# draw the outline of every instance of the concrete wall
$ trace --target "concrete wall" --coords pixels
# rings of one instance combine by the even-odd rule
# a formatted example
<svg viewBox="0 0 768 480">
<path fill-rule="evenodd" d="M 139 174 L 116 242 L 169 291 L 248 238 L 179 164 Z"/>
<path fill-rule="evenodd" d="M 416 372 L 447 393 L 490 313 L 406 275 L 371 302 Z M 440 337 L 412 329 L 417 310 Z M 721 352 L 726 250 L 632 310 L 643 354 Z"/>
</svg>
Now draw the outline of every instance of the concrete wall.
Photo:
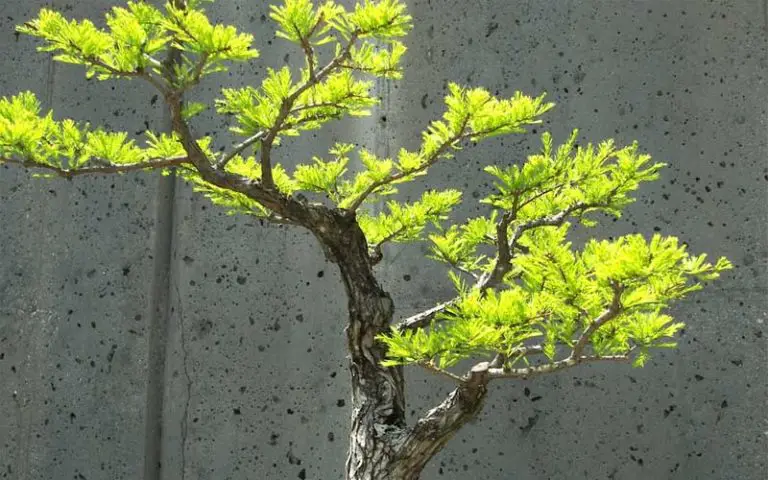
<svg viewBox="0 0 768 480">
<path fill-rule="evenodd" d="M 382 154 L 417 144 L 420 128 L 441 112 L 446 81 L 483 85 L 500 94 L 547 91 L 559 107 L 547 116 L 546 127 L 561 139 L 575 126 L 586 141 L 614 137 L 621 144 L 637 139 L 656 159 L 669 163 L 660 181 L 645 188 L 624 217 L 592 231 L 602 236 L 659 230 L 684 238 L 693 250 L 728 256 L 738 266 L 721 281 L 678 305 L 673 312 L 689 324 L 677 350 L 661 353 L 643 370 L 614 365 L 587 366 L 532 381 L 495 384 L 485 414 L 461 433 L 424 474 L 424 479 L 701 479 L 754 480 L 766 478 L 766 369 L 768 173 L 766 61 L 767 4 L 759 0 L 513 0 L 410 0 L 417 25 L 410 38 L 405 82 L 378 85 L 386 103 L 369 120 L 344 122 L 281 148 L 275 153 L 289 166 L 321 153 L 336 140 L 356 141 Z M 344 307 L 338 276 L 306 233 L 225 215 L 183 184 L 146 174 L 68 180 L 36 180 L 17 168 L 0 168 L 0 479 L 341 479 L 349 394 L 343 348 Z M 133 82 L 84 82 L 81 69 L 51 63 L 30 38 L 16 38 L 11 28 L 50 3 L 74 17 L 101 18 L 111 1 L 9 0 L 0 3 L 0 96 L 31 88 L 58 114 L 132 132 L 163 127 L 163 110 L 150 102 L 151 90 Z M 458 186 L 468 193 L 457 218 L 481 212 L 473 198 L 489 191 L 484 164 L 521 162 L 538 140 L 531 135 L 490 141 L 437 167 L 425 181 L 429 186 Z M 452 295 L 442 267 L 425 260 L 420 246 L 393 246 L 378 271 L 405 316 Z M 213 16 L 255 32 L 263 58 L 200 86 L 199 97 L 213 99 L 222 81 L 238 85 L 256 80 L 267 67 L 299 59 L 299 52 L 273 36 L 266 3 L 240 0 L 214 4 Z M 410 407 L 416 416 L 444 396 L 451 385 L 409 370 Z M 196 125 L 200 133 L 225 130 L 227 121 L 208 116 Z M 419 192 L 421 183 L 404 188 L 404 197 Z"/>
</svg>

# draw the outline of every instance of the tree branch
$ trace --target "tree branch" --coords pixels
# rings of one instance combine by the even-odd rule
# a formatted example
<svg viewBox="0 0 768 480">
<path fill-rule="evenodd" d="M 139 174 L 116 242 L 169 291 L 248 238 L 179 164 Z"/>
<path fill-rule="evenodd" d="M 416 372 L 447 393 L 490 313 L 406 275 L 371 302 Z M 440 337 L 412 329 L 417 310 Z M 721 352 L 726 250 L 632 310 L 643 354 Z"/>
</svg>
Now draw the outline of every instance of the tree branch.
<svg viewBox="0 0 768 480">
<path fill-rule="evenodd" d="M 424 465 L 436 452 L 440 451 L 461 428 L 481 411 L 487 392 L 487 384 L 490 379 L 487 367 L 472 370 L 460 385 L 455 389 L 437 406 L 429 411 L 410 428 L 404 431 L 401 438 L 397 439 L 396 446 L 396 454 L 399 461 L 397 467 L 404 472 L 421 471 Z"/>
<path fill-rule="evenodd" d="M 496 368 L 488 368 L 488 373 L 489 379 L 513 378 L 528 379 L 541 374 L 550 373 L 570 367 L 575 366 L 582 363 L 608 361 L 613 362 L 630 362 L 629 354 L 631 350 L 624 355 L 600 356 L 594 355 L 574 357 L 570 356 L 567 358 L 556 362 L 523 368 L 512 369 Z"/>
<path fill-rule="evenodd" d="M 617 316 L 621 311 L 621 296 L 623 292 L 623 286 L 617 283 L 612 283 L 613 295 L 610 306 L 599 316 L 593 321 L 592 321 L 580 336 L 574 346 L 569 359 L 578 362 L 583 358 L 581 354 L 589 341 L 592 334 L 601 327 Z"/>
<path fill-rule="evenodd" d="M 447 370 L 439 368 L 431 362 L 424 361 L 416 364 L 420 366 L 430 372 L 447 378 L 455 382 L 462 383 L 466 380 L 459 376 L 454 374 Z"/>
<path fill-rule="evenodd" d="M 459 299 L 455 298 L 407 318 L 395 325 L 395 328 L 402 332 L 407 330 L 426 327 L 434 319 L 436 315 L 444 311 L 457 303 Z"/>
<path fill-rule="evenodd" d="M 0 158 L 0 164 L 4 163 L 15 164 L 28 168 L 38 168 L 48 170 L 59 176 L 66 178 L 71 178 L 75 176 L 94 174 L 108 174 L 123 173 L 142 170 L 151 169 L 167 168 L 191 163 L 190 159 L 185 156 L 165 159 L 155 159 L 144 162 L 140 162 L 127 164 L 113 164 L 95 167 L 86 167 L 75 169 L 68 169 L 41 163 L 30 160 L 22 160 L 11 158 Z"/>
<path fill-rule="evenodd" d="M 278 134 L 282 129 L 284 123 L 288 117 L 295 102 L 304 92 L 317 84 L 332 72 L 350 55 L 351 49 L 361 32 L 355 30 L 342 51 L 305 83 L 298 88 L 291 94 L 282 101 L 279 114 L 274 124 L 263 136 L 261 140 L 261 151 L 262 185 L 267 189 L 274 189 L 274 184 L 271 168 L 271 151 L 275 140 Z"/>
<path fill-rule="evenodd" d="M 249 137 L 235 146 L 232 151 L 228 154 L 224 155 L 220 161 L 216 163 L 215 168 L 218 169 L 223 170 L 226 166 L 233 158 L 241 153 L 246 149 L 252 145 L 260 141 L 263 137 L 265 133 L 264 131 L 260 131 L 255 134 Z"/>
<path fill-rule="evenodd" d="M 357 210 L 367 197 L 380 187 L 394 182 L 409 175 L 418 173 L 428 168 L 435 163 L 442 154 L 452 145 L 471 135 L 465 133 L 466 127 L 469 121 L 469 115 L 464 119 L 458 134 L 452 137 L 448 140 L 435 151 L 431 157 L 427 159 L 421 166 L 413 170 L 406 172 L 399 172 L 379 181 L 374 182 L 355 199 L 346 210 L 353 211 Z"/>
</svg>

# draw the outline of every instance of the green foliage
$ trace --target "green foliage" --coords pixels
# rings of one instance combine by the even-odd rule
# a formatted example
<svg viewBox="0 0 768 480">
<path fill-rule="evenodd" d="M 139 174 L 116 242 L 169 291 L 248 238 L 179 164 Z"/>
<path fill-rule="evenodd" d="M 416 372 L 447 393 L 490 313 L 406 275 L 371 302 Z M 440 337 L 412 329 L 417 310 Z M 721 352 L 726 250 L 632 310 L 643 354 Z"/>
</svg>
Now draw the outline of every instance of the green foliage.
<svg viewBox="0 0 768 480">
<path fill-rule="evenodd" d="M 377 100 L 370 96 L 371 82 L 357 80 L 351 71 L 342 71 L 329 75 L 326 80 L 306 90 L 297 98 L 278 131 L 282 135 L 297 136 L 301 131 L 316 129 L 331 120 L 340 118 L 346 115 L 361 116 L 370 114 L 368 108 L 376 104 Z M 223 89 L 223 99 L 216 100 L 218 113 L 233 114 L 239 124 L 231 128 L 233 132 L 246 136 L 275 128 L 284 102 L 298 87 L 293 81 L 291 71 L 287 66 L 277 71 L 269 69 L 260 89 L 249 86 L 237 89 Z"/>
<path fill-rule="evenodd" d="M 148 131 L 148 148 L 141 148 L 124 132 L 108 132 L 101 129 L 92 130 L 88 124 L 79 124 L 69 118 L 59 121 L 54 120 L 52 111 L 41 116 L 40 102 L 32 92 L 23 92 L 15 96 L 0 98 L 0 163 L 15 158 L 31 166 L 49 167 L 63 171 L 73 171 L 83 168 L 136 164 L 154 159 L 171 158 L 186 155 L 178 139 L 163 135 L 159 137 Z"/>
<path fill-rule="evenodd" d="M 449 159 L 464 143 L 524 131 L 552 107 L 542 95 L 533 97 L 516 92 L 509 98 L 496 98 L 484 89 L 449 84 L 444 116 L 428 125 L 416 150 L 401 149 L 394 158 L 379 158 L 372 152 L 339 142 L 330 151 L 330 160 L 316 157 L 288 172 L 278 163 L 272 164 L 269 155 L 274 144 L 343 117 L 368 115 L 379 100 L 371 94 L 374 83 L 359 75 L 396 79 L 402 77 L 401 62 L 407 49 L 401 40 L 413 26 L 402 0 L 360 0 L 351 10 L 334 1 L 284 0 L 270 9 L 279 37 L 299 45 L 306 61 L 300 69 L 269 69 L 260 85 L 224 89 L 215 105 L 218 113 L 234 116 L 233 132 L 250 138 L 227 154 L 213 154 L 210 137 L 197 142 L 214 167 L 257 185 L 262 181 L 262 164 L 271 168 L 273 185 L 283 197 L 307 193 L 322 196 L 335 207 L 357 212 L 358 223 L 374 253 L 386 242 L 413 242 L 429 236 L 432 257 L 462 273 L 450 272 L 459 296 L 425 328 L 397 331 L 377 337 L 390 349 L 387 365 L 417 363 L 444 369 L 470 357 L 503 355 L 505 369 L 527 360 L 531 352 L 544 355 L 551 364 L 566 350 L 573 355 L 624 356 L 636 351 L 635 365 L 647 362 L 650 349 L 675 346 L 670 339 L 683 325 L 664 313 L 671 303 L 700 288 L 701 282 L 713 280 L 732 265 L 723 257 L 711 265 L 704 255 L 690 255 L 674 237 L 629 235 L 610 241 L 591 241 L 579 252 L 568 242 L 569 219 L 593 226 L 589 213 L 600 212 L 619 216 L 641 183 L 655 180 L 664 164 L 652 162 L 635 144 L 618 149 L 611 140 L 577 147 L 577 132 L 556 149 L 549 133 L 542 134 L 542 149 L 521 165 L 490 165 L 484 170 L 494 178 L 495 191 L 481 201 L 489 207 L 489 214 L 443 228 L 441 224 L 461 199 L 459 190 L 427 191 L 414 203 L 392 200 L 399 184 L 415 180 L 441 159 Z M 121 77 L 146 79 L 168 98 L 179 98 L 206 75 L 225 70 L 228 62 L 256 59 L 252 36 L 231 26 L 212 24 L 201 5 L 208 0 L 189 0 L 185 9 L 167 2 L 164 11 L 138 0 L 110 9 L 104 30 L 88 20 L 70 20 L 50 9 L 42 9 L 37 17 L 17 30 L 44 40 L 40 50 L 54 52 L 56 61 L 85 65 L 87 76 L 105 79 Z M 67 119 L 55 121 L 51 112 L 41 116 L 39 101 L 28 91 L 13 97 L 0 99 L 0 160 L 67 174 L 85 169 L 115 171 L 128 164 L 138 170 L 154 159 L 182 159 L 187 155 L 178 135 L 148 133 L 144 148 L 124 132 L 109 132 Z M 180 166 L 180 175 L 213 202 L 230 212 L 282 220 L 252 197 L 211 184 L 189 163 Z M 207 105 L 190 101 L 181 114 L 186 121 L 201 113 Z M 171 47 L 179 51 L 179 60 L 172 65 L 164 61 Z M 383 212 L 373 213 L 367 207 L 387 197 Z M 329 63 L 320 64 L 321 48 L 328 49 Z M 475 287 L 465 285 L 466 276 L 474 279 Z"/>
<path fill-rule="evenodd" d="M 129 1 L 126 7 L 114 7 L 106 16 L 107 30 L 98 28 L 89 20 L 67 20 L 61 13 L 45 8 L 40 11 L 38 17 L 17 28 L 19 32 L 42 38 L 45 42 L 38 50 L 56 52 L 55 60 L 86 66 L 88 78 L 95 75 L 101 80 L 117 77 L 139 77 L 153 74 L 164 79 L 175 88 L 183 88 L 198 81 L 201 76 L 224 70 L 224 62 L 249 60 L 258 56 L 258 51 L 251 47 L 253 35 L 240 33 L 232 26 L 212 25 L 203 10 L 199 8 L 200 2 L 191 2 L 188 9 L 179 9 L 167 2 L 164 12 L 147 3 L 139 1 Z M 184 55 L 182 65 L 170 75 L 161 60 L 170 45 L 194 56 Z"/>
<path fill-rule="evenodd" d="M 343 35 L 348 36 L 353 32 L 360 32 L 361 38 L 370 37 L 384 41 L 388 41 L 405 36 L 412 27 L 411 23 L 412 19 L 407 13 L 405 3 L 400 0 L 382 0 L 378 1 L 364 0 L 364 3 L 357 3 L 353 12 L 345 18 L 346 22 L 337 21 L 338 28 Z"/>
<path fill-rule="evenodd" d="M 590 241 L 581 252 L 574 251 L 566 238 L 569 224 L 558 227 L 544 227 L 532 230 L 520 241 L 526 252 L 515 257 L 513 273 L 499 290 L 470 289 L 461 293 L 458 301 L 438 317 L 430 328 L 404 332 L 395 330 L 379 338 L 390 347 L 388 364 L 429 363 L 444 368 L 466 358 L 501 353 L 509 359 L 508 368 L 521 358 L 515 353 L 524 351 L 525 340 L 543 336 L 543 353 L 553 360 L 558 349 L 573 347 L 580 336 L 600 314 L 610 307 L 614 295 L 619 294 L 619 308 L 616 317 L 599 328 L 589 338 L 593 354 L 599 356 L 624 355 L 637 348 L 643 353 L 636 359 L 639 366 L 647 360 L 649 347 L 668 348 L 675 345 L 670 339 L 683 325 L 662 312 L 672 301 L 701 288 L 701 281 L 716 279 L 722 271 L 732 267 L 723 257 L 714 264 L 707 263 L 703 256 L 690 256 L 676 238 L 654 235 L 649 242 L 642 235 L 628 235 L 612 241 Z M 448 352 L 436 349 L 432 345 L 450 345 Z"/>
<path fill-rule="evenodd" d="M 167 27 L 174 35 L 175 46 L 181 50 L 193 52 L 199 55 L 207 55 L 211 61 L 230 60 L 248 60 L 256 57 L 258 52 L 250 48 L 254 37 L 249 34 L 238 33 L 235 27 L 220 25 L 212 25 L 202 10 L 186 8 L 176 8 L 171 3 L 167 7 L 168 16 Z"/>
<path fill-rule="evenodd" d="M 575 148 L 576 130 L 570 139 L 553 152 L 551 136 L 546 133 L 542 135 L 543 148 L 540 154 L 530 156 L 522 168 L 515 165 L 505 168 L 494 166 L 487 167 L 485 171 L 495 177 L 498 191 L 482 201 L 494 207 L 514 212 L 516 221 L 524 221 L 553 215 L 560 211 L 570 209 L 582 204 L 590 207 L 578 210 L 579 215 L 598 209 L 618 216 L 623 208 L 634 200 L 628 195 L 639 187 L 640 182 L 655 180 L 664 164 L 660 163 L 649 164 L 650 156 L 639 153 L 637 144 L 617 150 L 612 140 L 608 140 L 595 147 L 591 144 Z M 587 226 L 593 224 L 586 219 Z"/>
<path fill-rule="evenodd" d="M 366 42 L 359 48 L 352 48 L 350 55 L 351 61 L 349 65 L 354 69 L 371 74 L 378 77 L 393 79 L 402 79 L 402 72 L 399 65 L 407 49 L 403 43 L 399 41 L 393 41 L 385 48 L 374 46 L 372 43 Z"/>
<path fill-rule="evenodd" d="M 443 191 L 427 191 L 423 193 L 420 200 L 412 203 L 400 203 L 393 201 L 387 202 L 387 212 L 374 216 L 362 214 L 358 217 L 358 222 L 370 244 L 376 246 L 388 241 L 404 243 L 421 239 L 424 230 L 430 223 L 439 226 L 439 222 L 446 219 L 450 211 L 461 201 L 461 193 L 457 190 L 445 190 Z"/>
<path fill-rule="evenodd" d="M 310 0 L 285 0 L 282 5 L 270 5 L 270 17 L 277 22 L 279 28 L 276 34 L 277 36 L 300 44 L 305 41 L 312 45 L 317 46 L 323 45 L 335 40 L 329 33 L 333 26 L 333 21 L 345 14 L 344 8 L 332 2 L 325 2 L 319 9 L 315 8 L 314 3 Z"/>
<path fill-rule="evenodd" d="M 447 263 L 458 269 L 471 272 L 476 271 L 484 273 L 489 272 L 493 267 L 493 262 L 484 254 L 478 252 L 479 247 L 496 245 L 496 225 L 498 218 L 497 211 L 493 211 L 489 217 L 481 217 L 470 219 L 461 225 L 451 225 L 447 230 L 433 234 L 428 237 L 431 243 L 431 258 Z"/>
</svg>

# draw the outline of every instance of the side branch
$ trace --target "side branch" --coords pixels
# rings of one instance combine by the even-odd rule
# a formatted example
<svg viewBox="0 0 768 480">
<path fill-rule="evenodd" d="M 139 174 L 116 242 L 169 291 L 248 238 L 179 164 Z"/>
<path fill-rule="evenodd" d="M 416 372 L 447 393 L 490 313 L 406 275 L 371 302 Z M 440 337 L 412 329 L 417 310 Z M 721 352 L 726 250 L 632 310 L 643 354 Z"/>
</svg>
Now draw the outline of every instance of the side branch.
<svg viewBox="0 0 768 480">
<path fill-rule="evenodd" d="M 429 411 L 412 427 L 403 432 L 402 436 L 396 443 L 396 449 L 397 461 L 394 473 L 419 472 L 434 455 L 442 449 L 455 434 L 468 422 L 477 416 L 482 409 L 487 393 L 487 384 L 490 379 L 487 369 L 473 369 L 461 384 L 448 395 L 446 399 L 437 406 Z M 401 478 L 411 478 L 405 476 Z"/>
<path fill-rule="evenodd" d="M 507 240 L 506 246 L 498 245 L 499 251 L 496 264 L 492 272 L 481 275 L 473 288 L 482 290 L 496 287 L 502 281 L 504 276 L 511 266 L 512 252 L 515 247 L 520 248 L 517 243 L 525 231 L 546 226 L 557 226 L 562 225 L 568 216 L 593 208 L 605 208 L 606 204 L 600 203 L 590 204 L 582 202 L 578 202 L 573 205 L 557 213 L 526 222 L 517 226 Z M 427 310 L 407 318 L 396 324 L 396 328 L 402 331 L 412 329 L 425 327 L 434 319 L 436 315 L 444 311 L 449 307 L 456 304 L 460 299 L 457 297 Z M 501 230 L 511 223 L 512 218 L 505 215 L 500 222 L 497 234 L 500 242 L 508 237 L 505 229 L 502 236 Z"/>
<path fill-rule="evenodd" d="M 396 326 L 397 330 L 403 331 L 425 327 L 429 325 L 436 315 L 444 311 L 457 303 L 458 299 L 452 299 L 452 300 L 442 303 L 434 307 L 407 318 L 398 323 Z"/>
<path fill-rule="evenodd" d="M 158 159 L 141 162 L 126 164 L 114 164 L 73 169 L 69 169 L 41 163 L 30 160 L 22 160 L 11 158 L 0 158 L 0 164 L 6 163 L 19 165 L 28 168 L 38 168 L 47 170 L 61 177 L 70 178 L 76 176 L 94 174 L 111 174 L 153 169 L 167 168 L 191 163 L 190 158 L 185 156 L 165 159 Z"/>
<path fill-rule="evenodd" d="M 373 193 L 379 188 L 385 185 L 390 184 L 405 177 L 424 171 L 431 166 L 453 145 L 472 135 L 477 135 L 466 133 L 466 128 L 470 119 L 468 115 L 463 121 L 459 133 L 449 139 L 444 143 L 419 167 L 407 172 L 400 172 L 392 175 L 379 181 L 374 182 L 365 189 L 350 205 L 347 209 L 350 211 L 354 211 L 358 209 L 369 195 Z"/>
<path fill-rule="evenodd" d="M 330 62 L 312 76 L 302 85 L 282 101 L 278 116 L 273 126 L 268 130 L 264 134 L 261 138 L 261 153 L 262 183 L 265 188 L 273 189 L 274 185 L 271 168 L 271 151 L 277 136 L 284 126 L 285 122 L 291 113 L 293 105 L 300 96 L 306 91 L 316 85 L 320 82 L 337 68 L 340 67 L 350 54 L 352 47 L 356 42 L 361 32 L 355 30 L 352 34 L 348 42 L 340 53 L 333 58 Z"/>
<path fill-rule="evenodd" d="M 630 362 L 629 351 L 623 355 L 600 356 L 590 355 L 576 357 L 570 356 L 567 358 L 556 362 L 523 368 L 512 369 L 496 368 L 488 368 L 488 375 L 490 379 L 514 378 L 527 379 L 546 373 L 550 373 L 567 368 L 575 366 L 581 363 L 600 362 Z"/>
<path fill-rule="evenodd" d="M 617 283 L 612 283 L 613 295 L 611 304 L 603 313 L 590 323 L 586 329 L 582 332 L 572 350 L 569 360 L 574 360 L 578 362 L 582 358 L 581 354 L 595 331 L 613 319 L 621 313 L 621 296 L 624 287 Z"/>
</svg>

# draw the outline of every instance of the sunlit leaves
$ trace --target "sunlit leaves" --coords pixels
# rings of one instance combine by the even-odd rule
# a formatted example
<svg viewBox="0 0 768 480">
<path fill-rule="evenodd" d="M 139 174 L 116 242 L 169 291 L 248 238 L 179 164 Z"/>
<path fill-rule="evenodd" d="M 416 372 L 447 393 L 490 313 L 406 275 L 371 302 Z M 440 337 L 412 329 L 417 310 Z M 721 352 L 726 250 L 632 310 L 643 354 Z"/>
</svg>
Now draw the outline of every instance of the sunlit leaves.
<svg viewBox="0 0 768 480">
<path fill-rule="evenodd" d="M 497 100 L 484 89 L 464 89 L 452 83 L 445 99 L 447 109 L 441 120 L 431 122 L 422 134 L 422 142 L 418 151 L 414 152 L 404 149 L 400 150 L 395 167 L 397 171 L 373 185 L 360 196 L 354 200 L 352 204 L 360 204 L 365 201 L 367 195 L 375 195 L 390 188 L 392 184 L 410 181 L 427 172 L 428 168 L 440 159 L 451 158 L 452 152 L 461 148 L 461 141 L 469 139 L 480 139 L 497 134 L 521 132 L 524 126 L 539 123 L 538 117 L 550 109 L 552 105 L 543 102 L 543 96 L 533 98 L 517 93 L 511 99 Z M 477 124 L 487 130 L 475 130 Z"/>
<path fill-rule="evenodd" d="M 46 42 L 38 50 L 58 52 L 54 59 L 62 62 L 86 65 L 88 78 L 95 75 L 102 80 L 115 77 L 148 77 L 153 74 L 164 79 L 175 88 L 183 88 L 197 82 L 201 76 L 223 70 L 225 61 L 244 61 L 258 56 L 258 51 L 251 47 L 253 35 L 240 33 L 232 26 L 212 25 L 203 10 L 199 8 L 200 2 L 192 2 L 185 9 L 177 8 L 169 2 L 164 13 L 146 2 L 129 1 L 125 7 L 114 6 L 106 16 L 107 29 L 99 29 L 89 20 L 67 20 L 61 13 L 45 8 L 39 12 L 38 17 L 18 27 L 19 32 L 42 38 Z M 183 63 L 172 72 L 162 65 L 163 54 L 171 44 L 184 52 Z M 156 86 L 164 82 L 155 81 Z"/>
<path fill-rule="evenodd" d="M 342 71 L 330 75 L 323 81 L 307 89 L 293 101 L 293 105 L 278 131 L 283 135 L 297 135 L 300 131 L 318 128 L 331 120 L 340 118 L 345 115 L 360 116 L 369 114 L 368 108 L 378 102 L 370 94 L 371 82 L 357 80 L 350 71 Z M 268 69 L 267 75 L 259 89 L 250 86 L 238 89 L 226 89 L 222 90 L 223 98 L 216 101 L 219 113 L 234 114 L 239 124 L 231 129 L 235 132 L 242 135 L 251 135 L 261 130 L 268 130 L 275 127 L 286 100 L 296 89 L 289 67 L 284 67 L 277 71 Z"/>
<path fill-rule="evenodd" d="M 298 166 L 295 171 L 293 176 L 297 186 L 301 189 L 314 192 L 326 193 L 330 196 L 335 197 L 338 195 L 338 186 L 341 176 L 345 173 L 348 158 L 340 155 L 337 159 L 329 161 L 324 161 L 317 157 L 313 158 L 313 164 L 303 164 Z"/>
<path fill-rule="evenodd" d="M 54 120 L 51 112 L 41 116 L 39 100 L 30 92 L 23 92 L 15 96 L 0 98 L 0 157 L 26 162 L 30 166 L 38 165 L 54 167 L 62 171 L 71 171 L 86 167 L 100 167 L 139 164 L 150 160 L 181 157 L 185 155 L 182 145 L 176 136 L 158 135 L 148 131 L 146 147 L 141 147 L 124 132 L 108 132 L 101 129 L 92 130 L 88 124 L 80 124 L 70 119 Z"/>
<path fill-rule="evenodd" d="M 18 27 L 17 31 L 44 39 L 47 43 L 37 49 L 41 51 L 61 51 L 62 55 L 56 59 L 73 63 L 79 63 L 87 57 L 97 57 L 109 51 L 112 46 L 113 41 L 109 34 L 99 29 L 89 19 L 79 22 L 75 20 L 69 21 L 58 12 L 43 7 L 39 13 L 38 17 Z"/>
<path fill-rule="evenodd" d="M 454 267 L 464 271 L 487 271 L 492 265 L 487 256 L 479 251 L 478 247 L 484 245 L 494 245 L 496 240 L 496 227 L 497 215 L 495 211 L 490 217 L 479 217 L 471 219 L 460 225 L 452 225 L 442 232 L 429 235 L 429 239 L 431 243 L 431 252 L 430 257 L 447 263 Z"/>
<path fill-rule="evenodd" d="M 319 23 L 325 21 L 323 13 L 318 11 L 311 0 L 284 0 L 282 5 L 270 5 L 270 17 L 277 22 L 279 27 L 276 36 L 301 44 L 305 40 L 315 44 L 325 43 L 330 40 L 323 36 L 324 31 L 318 31 Z M 339 7 L 330 2 L 326 9 L 333 19 Z M 321 41 L 316 41 L 311 38 L 316 33 L 320 34 Z"/>
<path fill-rule="evenodd" d="M 407 50 L 404 44 L 398 41 L 392 41 L 390 44 L 383 47 L 378 47 L 369 42 L 365 42 L 358 48 L 352 48 L 350 54 L 351 59 L 350 64 L 351 68 L 383 78 L 398 79 L 402 78 L 402 72 L 400 66 L 400 62 Z"/>
<path fill-rule="evenodd" d="M 405 242 L 419 240 L 425 228 L 430 224 L 438 225 L 440 221 L 445 219 L 452 209 L 460 202 L 461 192 L 454 190 L 446 190 L 442 191 L 428 191 L 422 194 L 420 200 L 412 203 L 402 203 L 393 201 L 387 202 L 387 211 L 375 216 L 363 214 L 357 219 L 370 244 L 379 245 L 387 241 L 398 242 Z"/>
<path fill-rule="evenodd" d="M 574 209 L 573 214 L 578 217 L 592 210 L 599 210 L 616 215 L 634 199 L 629 195 L 638 188 L 641 182 L 655 180 L 664 163 L 649 163 L 650 157 L 640 153 L 636 144 L 618 149 L 610 139 L 596 146 L 589 144 L 583 147 L 575 147 L 576 131 L 570 139 L 553 152 L 551 136 L 546 133 L 542 135 L 542 150 L 540 154 L 531 155 L 522 166 L 513 165 L 505 168 L 496 165 L 487 167 L 486 171 L 494 177 L 497 192 L 482 200 L 494 207 L 513 211 L 518 222 L 540 218 L 579 206 L 584 207 Z"/>
<path fill-rule="evenodd" d="M 103 159 L 110 164 L 125 164 L 136 163 L 142 160 L 143 157 L 142 150 L 136 146 L 134 141 L 127 138 L 127 132 L 106 132 L 97 130 L 86 135 L 86 140 L 85 144 L 88 154 L 99 159 Z"/>
<path fill-rule="evenodd" d="M 379 40 L 389 40 L 405 36 L 412 27 L 412 18 L 407 13 L 407 8 L 404 2 L 400 0 L 365 0 L 356 4 L 354 11 L 347 16 L 347 32 L 352 29 L 361 33 L 362 37 L 372 37 Z"/>
<path fill-rule="evenodd" d="M 213 25 L 202 10 L 189 8 L 181 9 L 170 4 L 166 7 L 168 14 L 167 28 L 174 34 L 174 45 L 182 50 L 206 56 L 211 63 L 227 60 L 236 61 L 242 61 L 258 57 L 258 51 L 252 48 L 253 35 L 244 33 L 239 33 L 234 26 L 218 25 Z"/>
<path fill-rule="evenodd" d="M 724 257 L 713 264 L 706 262 L 703 256 L 690 256 L 676 238 L 654 235 L 649 241 L 640 235 L 627 235 L 611 241 L 589 241 L 581 253 L 574 250 L 566 238 L 568 224 L 556 228 L 550 227 L 530 231 L 520 242 L 525 251 L 516 257 L 513 273 L 500 291 L 473 289 L 461 291 L 458 301 L 438 317 L 432 327 L 413 333 L 394 332 L 387 336 L 386 344 L 396 346 L 389 354 L 391 364 L 427 362 L 446 365 L 462 359 L 501 353 L 514 360 L 516 352 L 525 351 L 526 340 L 535 336 L 543 336 L 541 352 L 553 362 L 559 348 L 572 348 L 579 337 L 611 303 L 614 295 L 619 294 L 619 310 L 612 320 L 594 331 L 589 338 L 591 354 L 601 356 L 626 355 L 631 351 L 639 352 L 634 363 L 639 366 L 649 358 L 648 348 L 669 348 L 675 345 L 670 339 L 683 325 L 662 312 L 671 302 L 701 287 L 700 281 L 714 279 L 732 266 Z M 432 237 L 438 257 L 455 265 L 462 258 L 472 258 L 474 244 L 485 240 L 492 232 L 479 221 L 475 236 L 452 226 L 444 235 Z M 431 346 L 445 340 L 453 347 L 450 362 L 438 358 L 444 353 Z M 470 348 L 475 337 L 496 341 Z M 451 253 L 461 245 L 467 245 L 464 253 Z M 407 353 L 398 358 L 393 352 Z M 456 332 L 465 332 L 466 337 L 460 337 Z"/>
<path fill-rule="evenodd" d="M 162 134 L 158 135 L 150 131 L 146 132 L 148 147 L 146 151 L 147 155 L 151 158 L 171 158 L 186 155 L 186 153 L 177 135 Z"/>
</svg>

